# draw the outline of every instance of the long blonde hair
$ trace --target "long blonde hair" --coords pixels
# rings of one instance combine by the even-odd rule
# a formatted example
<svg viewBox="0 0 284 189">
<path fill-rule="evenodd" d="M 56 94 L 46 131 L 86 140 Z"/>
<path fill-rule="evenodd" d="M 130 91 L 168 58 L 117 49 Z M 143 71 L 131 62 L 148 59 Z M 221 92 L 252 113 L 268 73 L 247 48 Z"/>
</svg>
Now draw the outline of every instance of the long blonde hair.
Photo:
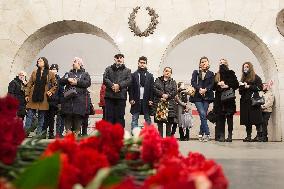
<svg viewBox="0 0 284 189">
<path fill-rule="evenodd" d="M 253 82 L 255 79 L 255 74 L 256 76 L 252 63 L 250 62 L 245 62 L 244 64 L 243 62 L 242 69 L 242 73 L 241 82 Z M 247 64 L 249 65 L 249 71 L 247 75 L 244 74 L 244 65 Z"/>
<path fill-rule="evenodd" d="M 220 70 L 216 73 L 215 77 L 215 81 L 216 83 L 220 82 L 221 78 L 220 77 Z M 226 59 L 222 58 L 221 60 L 220 58 L 220 62 L 222 59 L 224 62 L 224 66 L 225 64 L 227 68 L 229 68 L 228 61 Z"/>
</svg>

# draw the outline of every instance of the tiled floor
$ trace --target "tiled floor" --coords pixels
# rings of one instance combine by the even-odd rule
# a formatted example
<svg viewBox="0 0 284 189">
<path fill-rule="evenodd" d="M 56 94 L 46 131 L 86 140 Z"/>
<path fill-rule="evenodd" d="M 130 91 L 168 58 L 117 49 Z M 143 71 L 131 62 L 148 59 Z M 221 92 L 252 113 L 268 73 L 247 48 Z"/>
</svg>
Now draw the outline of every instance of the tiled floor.
<svg viewBox="0 0 284 189">
<path fill-rule="evenodd" d="M 224 171 L 230 182 L 230 189 L 284 189 L 284 142 L 274 143 L 244 143 L 241 141 L 234 141 L 231 143 L 222 143 L 211 141 L 207 143 L 203 143 L 198 141 L 189 141 L 187 142 L 179 142 L 181 151 L 185 156 L 190 151 L 197 151 L 202 153 L 208 158 L 214 159 L 223 166 Z"/>
</svg>

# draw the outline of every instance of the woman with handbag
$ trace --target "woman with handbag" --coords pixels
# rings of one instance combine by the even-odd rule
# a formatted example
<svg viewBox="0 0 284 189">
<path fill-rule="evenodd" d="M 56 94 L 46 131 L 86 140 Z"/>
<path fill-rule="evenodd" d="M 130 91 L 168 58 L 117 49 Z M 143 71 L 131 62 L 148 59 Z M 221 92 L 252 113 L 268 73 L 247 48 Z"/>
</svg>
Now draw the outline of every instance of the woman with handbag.
<svg viewBox="0 0 284 189">
<path fill-rule="evenodd" d="M 245 142 L 258 141 L 262 141 L 262 126 L 263 120 L 261 108 L 261 104 L 256 104 L 258 103 L 253 104 L 252 101 L 259 98 L 259 93 L 262 89 L 262 81 L 260 77 L 255 73 L 252 63 L 248 62 L 245 62 L 242 66 L 242 75 L 239 90 L 240 96 L 241 94 L 240 105 L 240 124 L 246 126 L 246 130 L 247 136 L 243 141 Z M 252 125 L 256 125 L 257 135 L 252 141 L 251 137 L 252 131 Z"/>
<path fill-rule="evenodd" d="M 88 108 L 89 104 L 86 97 L 88 92 L 87 89 L 91 84 L 91 79 L 88 73 L 83 67 L 83 59 L 76 57 L 73 60 L 73 69 L 69 72 L 65 73 L 65 74 L 60 80 L 60 84 L 65 85 L 64 98 L 62 104 L 62 114 L 64 118 L 64 123 L 67 134 L 74 132 L 76 137 L 80 132 L 82 122 L 84 117 L 87 113 Z"/>
<path fill-rule="evenodd" d="M 201 57 L 199 63 L 199 70 L 194 70 L 192 74 L 191 83 L 191 85 L 195 88 L 195 92 L 196 91 L 194 96 L 190 98 L 190 101 L 194 103 L 198 111 L 201 123 L 198 138 L 199 136 L 199 141 L 207 142 L 210 138 L 210 133 L 209 128 L 207 122 L 207 117 L 206 117 L 209 105 L 214 99 L 213 87 L 214 83 L 214 74 L 213 72 L 209 70 L 209 61 L 207 57 Z"/>
<path fill-rule="evenodd" d="M 217 115 L 217 118 L 215 130 L 215 137 L 216 141 L 223 142 L 232 142 L 233 122 L 233 116 L 236 111 L 236 105 L 235 98 L 236 98 L 235 94 L 235 90 L 238 89 L 239 85 L 237 78 L 234 71 L 229 69 L 228 65 L 228 61 L 225 59 L 221 59 L 219 65 L 219 71 L 215 74 L 214 85 L 215 94 L 214 103 L 214 111 Z M 228 130 L 228 137 L 225 141 L 225 122 L 227 118 Z"/>
<path fill-rule="evenodd" d="M 26 107 L 27 111 L 27 114 L 24 128 L 27 136 L 28 136 L 30 132 L 34 129 L 32 123 L 37 111 L 38 115 L 38 125 L 36 133 L 41 137 L 46 138 L 46 131 L 44 127 L 44 117 L 46 112 L 49 108 L 48 97 L 52 96 L 56 92 L 57 86 L 57 82 L 55 76 L 53 72 L 49 70 L 49 66 L 48 61 L 45 57 L 40 57 L 37 61 L 37 69 L 33 71 L 30 78 L 25 91 L 25 99 L 27 103 Z"/>
<path fill-rule="evenodd" d="M 162 137 L 163 137 L 163 124 L 166 123 L 166 136 L 171 136 L 171 128 L 172 124 L 176 123 L 176 105 L 175 98 L 177 91 L 176 81 L 171 78 L 172 72 L 172 68 L 168 67 L 165 67 L 163 71 L 163 76 L 159 77 L 155 80 L 153 88 L 154 96 L 154 106 L 155 112 L 154 121 L 157 123 L 159 132 Z"/>
</svg>

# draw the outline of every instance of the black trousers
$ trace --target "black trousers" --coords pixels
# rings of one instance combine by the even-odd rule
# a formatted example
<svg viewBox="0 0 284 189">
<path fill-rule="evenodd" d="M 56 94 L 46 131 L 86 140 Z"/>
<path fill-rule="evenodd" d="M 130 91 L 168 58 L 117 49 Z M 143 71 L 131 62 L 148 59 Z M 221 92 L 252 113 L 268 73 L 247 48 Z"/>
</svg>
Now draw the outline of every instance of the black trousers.
<svg viewBox="0 0 284 189">
<path fill-rule="evenodd" d="M 227 115 L 221 114 L 217 116 L 219 117 L 218 118 L 216 123 L 215 132 L 215 138 L 217 138 L 217 139 L 221 136 L 225 137 L 225 123 L 227 119 L 228 131 L 229 132 L 227 133 L 232 134 L 233 128 L 233 115 Z"/>
<path fill-rule="evenodd" d="M 251 137 L 252 131 L 252 125 L 245 125 L 246 127 L 246 132 L 248 137 Z M 257 124 L 259 125 L 254 125 L 256 126 L 257 134 L 259 134 L 263 132 L 262 128 L 262 124 Z"/>
<path fill-rule="evenodd" d="M 171 131 L 172 123 L 166 123 L 166 136 L 171 136 Z M 159 133 L 162 138 L 163 136 L 163 123 L 159 122 L 161 123 L 157 123 Z"/>
<path fill-rule="evenodd" d="M 44 129 L 46 132 L 48 128 L 49 130 L 49 136 L 54 136 L 54 130 L 55 116 L 57 113 L 57 109 L 58 111 L 57 107 L 50 106 L 49 110 L 47 111 L 46 112 L 44 118 Z"/>
<path fill-rule="evenodd" d="M 83 117 L 82 124 L 81 134 L 85 136 L 87 135 L 87 131 L 88 125 L 89 115 L 85 115 L 87 116 Z"/>
<path fill-rule="evenodd" d="M 262 128 L 264 138 L 265 137 L 267 137 L 268 133 L 267 129 L 269 118 L 270 120 L 271 112 L 262 112 L 263 119 L 263 123 Z"/>
<path fill-rule="evenodd" d="M 112 99 L 106 98 L 105 101 L 105 120 L 114 124 L 116 123 L 120 123 L 124 129 L 125 126 L 125 117 L 124 119 L 125 114 L 126 100 L 124 99 Z"/>
</svg>

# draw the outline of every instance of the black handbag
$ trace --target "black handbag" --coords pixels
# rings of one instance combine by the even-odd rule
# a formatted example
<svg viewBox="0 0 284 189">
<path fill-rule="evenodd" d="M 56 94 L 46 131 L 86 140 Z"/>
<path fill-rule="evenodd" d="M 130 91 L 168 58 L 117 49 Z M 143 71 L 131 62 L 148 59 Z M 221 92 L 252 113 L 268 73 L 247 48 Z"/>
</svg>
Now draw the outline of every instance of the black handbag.
<svg viewBox="0 0 284 189">
<path fill-rule="evenodd" d="M 251 99 L 252 105 L 253 106 L 260 106 L 264 104 L 265 104 L 265 100 L 263 96 L 259 97 L 261 96 L 255 96 L 254 92 Z"/>
<path fill-rule="evenodd" d="M 230 89 L 222 92 L 221 95 L 221 101 L 223 102 L 234 99 L 236 98 L 234 90 L 231 88 Z"/>
<path fill-rule="evenodd" d="M 76 97 L 78 94 L 76 88 L 77 87 L 72 87 L 68 88 L 68 89 L 64 91 L 64 98 L 66 99 L 70 99 Z"/>
<path fill-rule="evenodd" d="M 216 123 L 217 121 L 218 115 L 213 111 L 215 110 L 211 110 L 210 113 L 209 111 L 206 117 L 211 123 Z"/>
</svg>

